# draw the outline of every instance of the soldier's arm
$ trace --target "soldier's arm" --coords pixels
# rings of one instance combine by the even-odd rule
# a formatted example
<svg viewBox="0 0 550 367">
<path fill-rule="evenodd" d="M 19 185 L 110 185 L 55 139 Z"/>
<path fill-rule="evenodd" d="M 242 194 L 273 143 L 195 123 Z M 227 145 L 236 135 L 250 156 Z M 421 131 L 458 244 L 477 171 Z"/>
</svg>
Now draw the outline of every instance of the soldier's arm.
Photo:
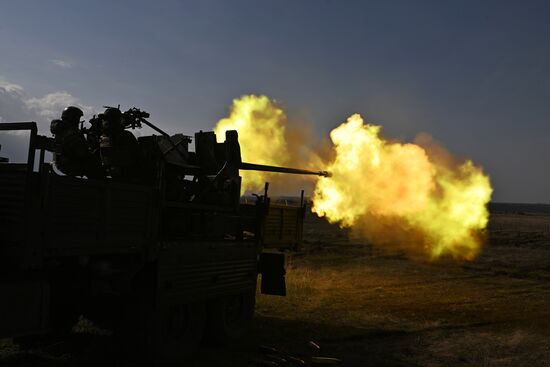
<svg viewBox="0 0 550 367">
<path fill-rule="evenodd" d="M 74 133 L 67 136 L 64 140 L 64 152 L 73 156 L 77 158 L 86 158 L 91 155 L 91 153 L 88 148 L 88 146 L 84 137 L 81 133 L 77 132 L 79 133 Z"/>
</svg>

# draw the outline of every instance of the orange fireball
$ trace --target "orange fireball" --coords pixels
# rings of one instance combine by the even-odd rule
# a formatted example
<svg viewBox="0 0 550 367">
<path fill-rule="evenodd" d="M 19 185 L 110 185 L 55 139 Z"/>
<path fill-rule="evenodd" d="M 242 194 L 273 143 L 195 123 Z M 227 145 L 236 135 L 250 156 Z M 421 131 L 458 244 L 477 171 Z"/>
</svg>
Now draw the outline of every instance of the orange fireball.
<svg viewBox="0 0 550 367">
<path fill-rule="evenodd" d="M 343 227 L 352 227 L 356 232 L 364 235 L 375 243 L 410 251 L 414 254 L 426 255 L 433 259 L 446 255 L 462 259 L 471 259 L 478 254 L 481 244 L 480 231 L 486 227 L 488 220 L 486 205 L 490 199 L 492 191 L 488 177 L 469 160 L 455 167 L 447 166 L 430 156 L 426 150 L 418 145 L 388 142 L 380 136 L 381 126 L 365 124 L 360 115 L 355 114 L 329 134 L 334 145 L 335 159 L 325 168 L 333 173 L 331 178 L 318 180 L 313 197 L 313 211 L 334 223 L 338 223 Z"/>
</svg>

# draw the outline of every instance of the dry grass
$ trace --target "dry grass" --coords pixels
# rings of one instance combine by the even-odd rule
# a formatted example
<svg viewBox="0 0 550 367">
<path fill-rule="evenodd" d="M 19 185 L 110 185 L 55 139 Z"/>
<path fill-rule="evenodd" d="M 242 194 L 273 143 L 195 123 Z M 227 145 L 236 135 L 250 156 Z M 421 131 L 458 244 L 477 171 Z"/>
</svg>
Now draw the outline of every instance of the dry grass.
<svg viewBox="0 0 550 367">
<path fill-rule="evenodd" d="M 511 232 L 515 232 L 519 231 L 524 232 L 535 232 L 547 234 L 550 234 L 550 216 L 546 215 L 530 215 L 526 214 L 522 215 L 518 214 L 492 214 L 489 225 L 489 230 L 493 232 L 500 231 Z"/>
<path fill-rule="evenodd" d="M 479 331 L 469 331 L 445 335 L 436 334 L 421 338 L 413 347 L 415 352 L 414 362 L 419 365 L 434 366 L 471 366 L 490 367 L 497 366 L 501 367 L 538 366 L 545 366 L 550 365 L 550 348 L 548 342 L 536 334 L 522 329 L 501 332 Z"/>
<path fill-rule="evenodd" d="M 372 365 L 470 366 L 550 366 L 550 239 L 543 231 L 550 222 L 549 216 L 502 215 L 492 219 L 491 244 L 475 262 L 463 264 L 445 263 L 434 264 L 412 262 L 401 256 L 389 256 L 331 232 L 324 223 L 319 224 L 319 230 L 310 227 L 309 237 L 304 256 L 297 257 L 287 269 L 288 296 L 284 298 L 258 295 L 257 316 L 297 322 L 313 323 L 315 327 L 304 327 L 304 334 L 319 338 L 333 350 L 338 351 L 349 366 Z M 292 349 L 283 339 L 275 341 Z M 320 236 L 325 236 L 331 240 L 325 241 Z"/>
</svg>

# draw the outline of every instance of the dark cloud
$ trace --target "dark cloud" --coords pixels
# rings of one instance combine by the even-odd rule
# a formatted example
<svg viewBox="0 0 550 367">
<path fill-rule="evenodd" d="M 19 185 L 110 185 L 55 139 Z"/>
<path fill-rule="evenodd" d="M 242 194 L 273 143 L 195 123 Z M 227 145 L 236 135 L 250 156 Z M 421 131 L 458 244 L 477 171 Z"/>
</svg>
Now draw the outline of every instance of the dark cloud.
<svg viewBox="0 0 550 367">
<path fill-rule="evenodd" d="M 39 132 L 43 134 L 47 134 L 49 129 L 49 122 L 60 115 L 61 111 L 68 105 L 76 105 L 82 108 L 86 114 L 90 114 L 92 109 L 88 106 L 82 104 L 79 99 L 64 91 L 53 92 L 40 97 L 35 97 L 28 94 L 23 87 L 0 78 L 0 122 L 36 121 L 38 125 Z M 0 132 L 0 143 L 2 146 L 1 156 L 8 157 L 13 161 L 23 161 L 26 157 L 28 146 L 28 134 L 23 132 Z"/>
</svg>

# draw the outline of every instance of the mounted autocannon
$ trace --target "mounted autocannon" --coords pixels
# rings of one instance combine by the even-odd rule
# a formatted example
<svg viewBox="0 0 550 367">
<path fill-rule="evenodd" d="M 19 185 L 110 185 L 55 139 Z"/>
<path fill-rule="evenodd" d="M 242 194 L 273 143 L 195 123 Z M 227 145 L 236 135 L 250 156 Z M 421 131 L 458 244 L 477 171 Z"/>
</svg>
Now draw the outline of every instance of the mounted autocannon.
<svg viewBox="0 0 550 367">
<path fill-rule="evenodd" d="M 199 132 L 194 135 L 195 150 L 188 149 L 194 138 L 181 134 L 170 135 L 146 119 L 151 114 L 134 107 L 122 112 L 119 107 L 106 107 L 105 112 L 94 116 L 89 122 L 89 127 L 85 127 L 83 122 L 79 122 L 82 112 L 75 107 L 69 107 L 63 111 L 61 120 L 52 121 L 53 146 L 55 166 L 62 172 L 70 176 L 85 176 L 89 178 L 100 179 L 112 178 L 118 181 L 150 184 L 158 180 L 161 175 L 169 197 L 181 201 L 237 205 L 241 192 L 240 170 L 250 170 L 289 174 L 329 176 L 328 172 L 242 162 L 237 130 L 230 130 L 225 132 L 225 141 L 219 142 L 214 132 Z M 141 128 L 145 125 L 161 135 L 140 136 L 137 140 L 130 130 Z"/>
<path fill-rule="evenodd" d="M 267 171 L 265 172 L 283 173 L 305 175 L 315 175 L 325 177 L 329 177 L 331 176 L 330 172 L 326 171 L 316 171 L 301 169 L 283 167 L 257 164 L 252 163 L 242 162 L 240 168 L 242 170 Z"/>
</svg>

